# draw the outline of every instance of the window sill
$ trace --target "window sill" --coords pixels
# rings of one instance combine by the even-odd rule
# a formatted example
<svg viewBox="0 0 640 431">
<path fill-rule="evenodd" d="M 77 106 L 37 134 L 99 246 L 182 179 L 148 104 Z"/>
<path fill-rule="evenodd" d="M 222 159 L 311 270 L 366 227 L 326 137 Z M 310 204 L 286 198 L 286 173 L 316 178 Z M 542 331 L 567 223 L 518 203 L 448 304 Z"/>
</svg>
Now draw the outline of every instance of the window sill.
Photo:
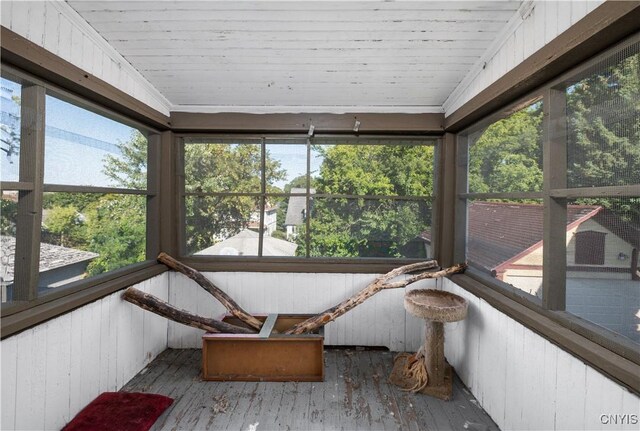
<svg viewBox="0 0 640 431">
<path fill-rule="evenodd" d="M 340 258 L 327 258 L 253 257 L 231 258 L 220 256 L 182 256 L 179 260 L 185 264 L 204 272 L 277 272 L 302 273 L 386 273 L 400 266 L 423 261 L 425 259 L 403 259 L 361 258 L 354 259 Z"/>
<path fill-rule="evenodd" d="M 69 286 L 60 291 L 60 295 L 53 294 L 42 297 L 30 303 L 8 305 L 2 312 L 1 325 L 1 339 L 5 338 L 54 318 L 127 287 L 140 282 L 167 271 L 166 266 L 159 264 L 154 261 L 146 261 L 89 280 L 85 280 L 74 286 Z"/>
<path fill-rule="evenodd" d="M 449 277 L 452 281 L 469 292 L 482 299 L 501 312 L 532 330 L 577 358 L 602 372 L 635 393 L 640 395 L 640 356 L 637 349 L 631 346 L 623 351 L 623 356 L 597 343 L 593 339 L 603 337 L 605 330 L 598 331 L 594 328 L 583 325 L 582 332 L 590 332 L 590 338 L 585 337 L 571 328 L 577 326 L 577 319 L 564 312 L 554 312 L 542 309 L 533 303 L 527 304 L 508 297 L 497 289 L 466 274 L 462 274 Z"/>
</svg>

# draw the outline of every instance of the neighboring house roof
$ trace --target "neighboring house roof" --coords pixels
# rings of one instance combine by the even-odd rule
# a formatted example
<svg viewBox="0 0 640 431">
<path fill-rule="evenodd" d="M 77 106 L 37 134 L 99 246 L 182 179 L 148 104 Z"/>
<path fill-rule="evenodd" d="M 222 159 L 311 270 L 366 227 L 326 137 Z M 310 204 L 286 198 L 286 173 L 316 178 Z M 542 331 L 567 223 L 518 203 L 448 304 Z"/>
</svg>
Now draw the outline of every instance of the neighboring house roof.
<svg viewBox="0 0 640 431">
<path fill-rule="evenodd" d="M 594 216 L 594 220 L 620 238 L 629 243 L 635 248 L 640 249 L 640 228 L 635 227 L 610 211 L 605 209 L 600 211 Z"/>
<path fill-rule="evenodd" d="M 195 253 L 197 255 L 242 255 L 253 256 L 257 255 L 259 239 L 259 233 L 248 229 L 244 229 L 239 233 L 220 242 L 212 246 Z M 290 242 L 265 235 L 263 238 L 263 256 L 294 256 L 298 245 Z"/>
<path fill-rule="evenodd" d="M 77 263 L 91 260 L 99 256 L 99 254 L 91 252 L 59 246 L 46 243 L 41 243 L 40 248 L 40 253 L 39 272 L 43 272 L 59 268 Z M 2 268 L 0 274 L 3 278 L 3 281 L 8 283 L 12 282 L 14 277 L 15 254 L 16 238 L 4 235 L 0 237 L 0 244 L 2 260 L 1 262 Z M 6 272 L 6 278 L 3 277 Z"/>
<path fill-rule="evenodd" d="M 303 215 L 306 210 L 306 196 L 290 196 L 288 202 L 287 213 L 286 213 L 284 225 L 292 225 L 296 226 L 304 224 L 304 219 Z M 306 189 L 302 188 L 292 188 L 290 193 L 306 193 Z M 312 188 L 310 190 L 310 194 L 315 194 L 316 190 Z"/>
<path fill-rule="evenodd" d="M 493 269 L 536 246 L 543 238 L 543 226 L 544 206 L 537 204 L 525 204 L 482 202 L 474 202 L 469 204 L 468 213 L 468 239 L 469 260 L 486 268 Z M 580 223 L 594 216 L 603 207 L 580 205 L 568 205 L 567 210 L 567 229 L 575 223 Z"/>
</svg>

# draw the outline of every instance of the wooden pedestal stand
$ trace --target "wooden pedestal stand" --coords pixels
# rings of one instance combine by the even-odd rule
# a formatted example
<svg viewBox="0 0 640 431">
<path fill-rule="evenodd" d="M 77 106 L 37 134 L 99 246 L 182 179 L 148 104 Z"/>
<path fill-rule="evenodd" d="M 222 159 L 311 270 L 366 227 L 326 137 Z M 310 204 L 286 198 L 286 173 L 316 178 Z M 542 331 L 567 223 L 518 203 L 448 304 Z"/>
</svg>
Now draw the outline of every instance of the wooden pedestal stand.
<svg viewBox="0 0 640 431">
<path fill-rule="evenodd" d="M 396 376 L 413 374 L 399 371 L 395 368 L 409 368 L 412 359 L 423 360 L 427 376 L 427 385 L 415 391 L 444 400 L 452 399 L 452 369 L 446 361 L 444 354 L 444 322 L 453 322 L 461 320 L 466 317 L 468 305 L 467 301 L 463 298 L 447 292 L 428 289 L 420 289 L 408 292 L 405 296 L 405 308 L 412 315 L 425 319 L 425 337 L 424 344 L 418 353 L 412 357 L 405 357 L 404 362 L 397 361 L 390 379 L 392 383 L 406 389 L 408 385 Z"/>
<path fill-rule="evenodd" d="M 440 399 L 447 400 L 451 399 L 452 393 L 452 371 L 451 367 L 446 361 L 444 354 L 444 327 L 443 323 L 429 320 L 425 320 L 425 339 L 423 348 L 424 360 L 428 378 L 428 385 L 418 392 L 433 396 Z"/>
</svg>

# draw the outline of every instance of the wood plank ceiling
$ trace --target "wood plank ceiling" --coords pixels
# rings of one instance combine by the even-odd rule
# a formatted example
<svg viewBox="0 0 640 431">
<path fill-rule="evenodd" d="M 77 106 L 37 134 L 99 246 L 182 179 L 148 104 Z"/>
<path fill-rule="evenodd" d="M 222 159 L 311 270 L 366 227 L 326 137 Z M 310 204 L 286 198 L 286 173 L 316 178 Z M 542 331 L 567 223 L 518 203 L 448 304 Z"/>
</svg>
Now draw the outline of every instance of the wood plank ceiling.
<svg viewBox="0 0 640 431">
<path fill-rule="evenodd" d="M 161 92 L 175 105 L 174 110 L 209 112 L 441 112 L 442 104 L 496 38 L 520 6 L 521 1 L 494 1 L 334 2 L 312 1 L 283 2 L 267 1 L 95 1 L 67 0 L 70 5 Z"/>
</svg>

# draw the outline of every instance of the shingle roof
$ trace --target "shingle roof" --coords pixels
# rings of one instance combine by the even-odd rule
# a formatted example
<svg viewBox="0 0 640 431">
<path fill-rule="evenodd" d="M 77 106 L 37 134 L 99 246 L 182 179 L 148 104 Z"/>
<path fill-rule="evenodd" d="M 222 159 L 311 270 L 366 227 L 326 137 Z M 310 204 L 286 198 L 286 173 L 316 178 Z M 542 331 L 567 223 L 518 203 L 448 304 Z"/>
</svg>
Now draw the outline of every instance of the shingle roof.
<svg viewBox="0 0 640 431">
<path fill-rule="evenodd" d="M 491 270 L 540 242 L 543 238 L 543 220 L 544 206 L 536 204 L 524 204 L 481 202 L 472 202 L 468 208 L 468 260 Z M 567 225 L 571 224 L 584 217 L 595 214 L 602 206 L 569 205 L 567 209 Z"/>
<path fill-rule="evenodd" d="M 304 224 L 304 219 L 303 215 L 306 208 L 306 196 L 290 196 L 288 202 L 287 213 L 286 213 L 284 225 L 291 225 L 296 226 Z M 302 188 L 292 188 L 290 193 L 294 194 L 299 193 L 306 193 L 306 189 Z M 312 188 L 310 190 L 310 194 L 315 194 L 316 190 Z"/>
<path fill-rule="evenodd" d="M 594 220 L 625 241 L 631 244 L 635 248 L 640 248 L 640 228 L 627 222 L 612 212 L 605 209 L 605 210 L 599 212 L 594 216 Z"/>
<path fill-rule="evenodd" d="M 40 256 L 39 271 L 42 272 L 85 261 L 87 261 L 99 256 L 98 254 L 81 250 L 64 247 L 46 243 L 41 243 L 40 250 Z M 6 283 L 13 281 L 14 275 L 16 237 L 6 236 L 0 236 L 1 262 L 2 269 L 0 273 Z M 6 270 L 6 278 L 4 276 Z"/>
</svg>

